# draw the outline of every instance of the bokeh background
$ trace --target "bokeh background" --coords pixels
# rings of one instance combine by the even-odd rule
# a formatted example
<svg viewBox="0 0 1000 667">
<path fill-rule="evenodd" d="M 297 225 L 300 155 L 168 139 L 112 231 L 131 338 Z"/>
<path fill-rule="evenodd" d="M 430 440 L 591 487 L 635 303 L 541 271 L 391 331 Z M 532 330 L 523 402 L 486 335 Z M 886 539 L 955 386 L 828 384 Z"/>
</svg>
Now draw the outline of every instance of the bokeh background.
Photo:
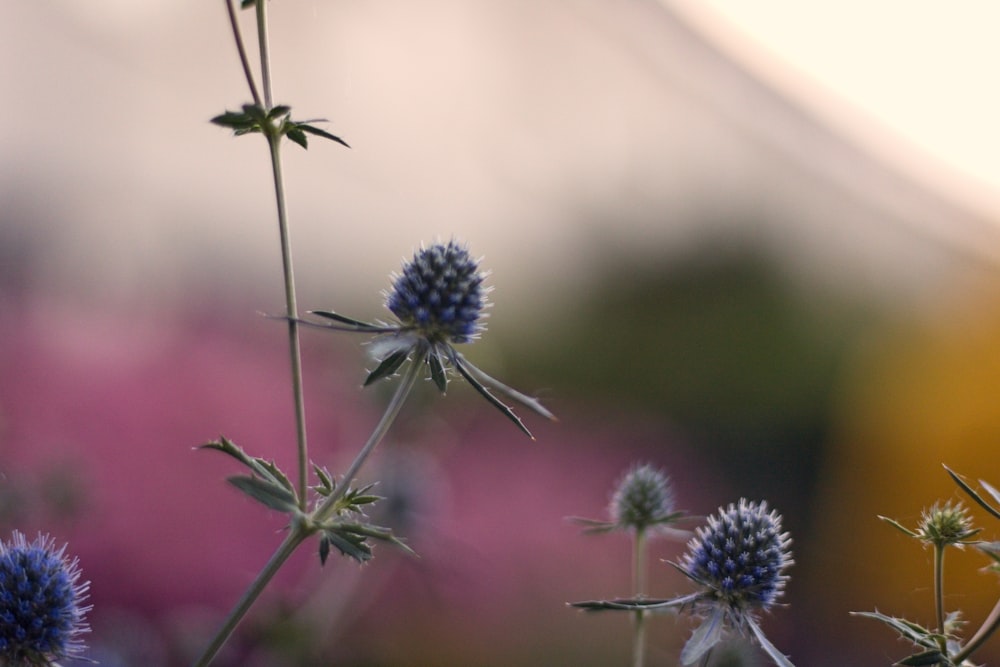
<svg viewBox="0 0 1000 667">
<path fill-rule="evenodd" d="M 392 271 L 422 242 L 458 237 L 483 257 L 495 289 L 488 333 L 465 353 L 485 370 L 543 398 L 561 418 L 556 425 L 525 416 L 538 441 L 527 440 L 465 387 L 417 394 L 366 474 L 388 498 L 377 513 L 421 554 L 417 560 L 383 547 L 364 568 L 334 557 L 322 570 L 308 548 L 296 556 L 247 622 L 219 665 L 468 666 L 627 664 L 629 619 L 577 614 L 565 602 L 629 593 L 629 544 L 625 535 L 583 536 L 567 516 L 604 517 L 610 490 L 632 461 L 650 461 L 670 471 L 680 506 L 702 516 L 742 496 L 767 500 L 785 515 L 796 558 L 785 607 L 763 619 L 771 639 L 800 665 L 884 665 L 904 657 L 908 647 L 877 625 L 847 612 L 874 609 L 932 624 L 930 555 L 876 519 L 882 513 L 912 526 L 934 500 L 960 497 L 940 465 L 999 484 L 1000 309 L 997 100 L 990 78 L 1000 54 L 988 29 L 1000 18 L 991 3 L 816 3 L 655 2 L 651 0 L 346 2 L 271 1 L 275 96 L 300 118 L 323 118 L 353 149 L 319 142 L 285 151 L 300 305 L 376 318 Z M 260 315 L 284 309 L 266 147 L 256 138 L 233 139 L 206 121 L 248 99 L 221 1 L 75 3 L 5 1 L 0 34 L 0 517 L 3 529 L 42 530 L 69 544 L 92 583 L 92 656 L 107 665 L 186 665 L 281 539 L 282 521 L 224 484 L 236 464 L 194 446 L 221 435 L 292 470 L 294 436 L 284 328 Z M 360 339 L 304 333 L 311 457 L 335 471 L 346 465 L 379 416 L 385 388 L 360 390 L 367 360 Z M 1000 594 L 975 552 L 949 559 L 948 602 L 977 626 Z M 650 664 L 671 665 L 692 626 L 685 620 L 663 617 L 651 624 Z M 677 558 L 683 544 L 654 542 L 651 592 L 666 596 L 690 589 L 661 559 Z M 978 661 L 1000 661 L 1000 639 Z M 991 540 L 999 526 L 976 513 Z"/>
</svg>

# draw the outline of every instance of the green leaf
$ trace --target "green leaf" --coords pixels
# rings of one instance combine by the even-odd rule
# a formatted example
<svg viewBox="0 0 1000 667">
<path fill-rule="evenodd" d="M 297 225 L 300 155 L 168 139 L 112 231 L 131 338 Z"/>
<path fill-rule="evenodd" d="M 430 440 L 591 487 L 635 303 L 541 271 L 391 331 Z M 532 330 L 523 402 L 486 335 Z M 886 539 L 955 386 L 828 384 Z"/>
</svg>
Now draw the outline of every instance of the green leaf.
<svg viewBox="0 0 1000 667">
<path fill-rule="evenodd" d="M 580 525 L 584 526 L 583 532 L 586 534 L 594 534 L 607 533 L 615 530 L 619 528 L 618 524 L 612 522 L 596 520 L 579 517 L 570 517 L 569 520 Z"/>
<path fill-rule="evenodd" d="M 400 350 L 386 356 L 375 369 L 370 372 L 364 381 L 363 386 L 368 386 L 379 379 L 393 375 L 406 360 L 409 354 L 409 350 Z"/>
<path fill-rule="evenodd" d="M 296 498 L 295 494 L 275 484 L 256 477 L 244 476 L 234 476 L 226 480 L 252 498 L 272 509 L 285 513 L 294 513 L 297 509 Z"/>
<path fill-rule="evenodd" d="M 921 539 L 920 534 L 910 530 L 903 526 L 895 520 L 878 514 L 878 519 L 879 519 L 887 523 L 906 535 L 913 538 Z"/>
<path fill-rule="evenodd" d="M 894 664 L 910 667 L 929 667 L 937 665 L 949 665 L 952 663 L 938 650 L 932 649 L 927 651 L 912 655 Z"/>
<path fill-rule="evenodd" d="M 449 359 L 466 381 L 490 403 L 509 419 L 524 433 L 534 441 L 534 437 L 525 426 L 519 417 L 514 413 L 512 409 L 494 396 L 475 378 L 465 366 L 465 362 L 452 347 L 448 348 Z"/>
<path fill-rule="evenodd" d="M 292 141 L 305 149 L 308 149 L 308 140 L 305 134 L 300 130 L 293 127 L 285 132 L 286 136 Z"/>
<path fill-rule="evenodd" d="M 290 106 L 284 105 L 275 105 L 267 112 L 266 117 L 269 120 L 274 120 L 288 115 L 291 110 Z"/>
<path fill-rule="evenodd" d="M 794 667 L 790 660 L 772 644 L 763 632 L 759 625 L 752 616 L 748 616 L 747 623 L 750 628 L 752 633 L 764 651 L 778 667 Z"/>
<path fill-rule="evenodd" d="M 335 548 L 343 555 L 351 558 L 360 563 L 368 562 L 373 556 L 370 546 L 366 544 L 363 536 L 348 534 L 344 535 L 336 531 L 325 531 L 320 542 L 320 554 L 321 564 L 325 564 L 331 546 Z"/>
<path fill-rule="evenodd" d="M 283 490 L 295 498 L 295 489 L 288 477 L 279 469 L 273 461 L 269 461 L 256 457 L 252 457 L 234 443 L 222 436 L 219 440 L 206 443 L 200 446 L 201 449 L 213 449 L 231 456 L 249 468 L 253 474 L 277 488 Z"/>
<path fill-rule="evenodd" d="M 692 665 L 722 640 L 724 627 L 724 609 L 720 606 L 715 606 L 712 611 L 702 622 L 682 648 L 680 659 L 682 665 Z"/>
<path fill-rule="evenodd" d="M 338 322 L 349 326 L 353 330 L 376 333 L 392 332 L 397 330 L 399 327 L 388 327 L 365 322 L 336 313 L 332 311 L 317 310 L 307 311 L 313 315 Z M 303 322 L 310 324 L 314 323 Z"/>
<path fill-rule="evenodd" d="M 296 127 L 302 131 L 339 143 L 347 148 L 351 148 L 343 139 L 326 131 L 304 122 L 296 123 Z"/>
<path fill-rule="evenodd" d="M 432 349 L 429 353 L 427 359 L 431 374 L 431 378 L 442 394 L 445 393 L 447 386 L 447 375 L 439 353 L 437 349 Z"/>
<path fill-rule="evenodd" d="M 465 360 L 463 356 L 452 348 L 451 352 L 461 360 L 466 367 L 467 371 L 476 376 L 478 380 L 512 399 L 533 410 L 550 421 L 558 421 L 554 414 L 543 406 L 536 398 L 529 396 L 506 385 Z"/>
<path fill-rule="evenodd" d="M 887 625 L 906 639 L 917 645 L 931 649 L 938 649 L 945 640 L 943 636 L 906 619 L 888 616 L 879 612 L 850 612 L 851 615 L 875 619 Z"/>
<path fill-rule="evenodd" d="M 956 473 L 946 466 L 943 467 L 961 489 L 967 493 L 973 500 L 994 517 L 1000 519 L 1000 510 L 995 508 L 987 502 L 969 485 Z M 990 486 L 991 494 L 995 493 Z"/>
<path fill-rule="evenodd" d="M 243 133 L 255 131 L 260 131 L 257 120 L 253 118 L 244 112 L 240 112 L 226 111 L 226 112 L 212 118 L 210 122 L 214 124 L 229 128 Z"/>
<path fill-rule="evenodd" d="M 326 469 L 314 464 L 313 468 L 316 475 L 319 480 L 319 485 L 313 488 L 322 496 L 326 497 L 332 494 L 335 489 L 335 484 L 331 475 Z"/>
</svg>

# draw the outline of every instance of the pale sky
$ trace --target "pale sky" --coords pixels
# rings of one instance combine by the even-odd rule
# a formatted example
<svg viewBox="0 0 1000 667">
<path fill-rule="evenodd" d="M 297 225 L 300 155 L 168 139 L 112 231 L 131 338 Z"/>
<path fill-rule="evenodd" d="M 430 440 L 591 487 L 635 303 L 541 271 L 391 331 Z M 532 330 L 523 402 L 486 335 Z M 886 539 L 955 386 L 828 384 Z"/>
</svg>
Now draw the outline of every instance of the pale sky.
<svg viewBox="0 0 1000 667">
<path fill-rule="evenodd" d="M 959 2 L 896 0 L 845 0 L 823 2 L 795 0 L 678 0 L 675 4 L 707 30 L 761 68 L 780 60 L 794 69 L 777 75 L 784 85 L 802 86 L 824 101 L 837 107 L 862 121 L 875 119 L 877 126 L 852 128 L 871 139 L 884 128 L 958 172 L 955 187 L 971 196 L 1000 201 L 1000 90 L 995 83 L 1000 62 L 1000 3 L 993 0 L 963 0 Z M 713 12 L 725 19 L 721 26 L 707 20 Z M 764 47 L 765 53 L 754 53 L 754 44 Z"/>
</svg>

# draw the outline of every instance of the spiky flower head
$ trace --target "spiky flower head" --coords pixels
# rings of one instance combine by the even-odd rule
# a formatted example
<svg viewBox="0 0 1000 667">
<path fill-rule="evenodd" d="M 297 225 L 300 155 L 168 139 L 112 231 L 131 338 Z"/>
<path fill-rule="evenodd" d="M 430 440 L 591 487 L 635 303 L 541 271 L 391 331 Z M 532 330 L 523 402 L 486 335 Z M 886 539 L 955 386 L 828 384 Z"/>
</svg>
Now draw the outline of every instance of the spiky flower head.
<svg viewBox="0 0 1000 667">
<path fill-rule="evenodd" d="M 404 326 L 416 329 L 419 334 L 433 343 L 440 342 L 465 343 L 477 337 L 484 327 L 482 322 L 486 292 L 482 285 L 485 275 L 479 271 L 478 262 L 472 258 L 466 248 L 453 240 L 445 244 L 436 244 L 419 250 L 403 267 L 402 273 L 395 275 L 392 290 L 387 294 L 386 306 Z"/>
<path fill-rule="evenodd" d="M 84 617 L 90 607 L 83 604 L 88 596 L 89 582 L 80 582 L 81 573 L 76 559 L 70 559 L 65 553 L 66 545 L 57 549 L 52 538 L 39 534 L 30 544 L 20 531 L 14 531 L 9 541 L 0 543 L 0 665 L 50 665 L 58 659 L 78 657 L 84 648 L 80 635 L 90 631 Z"/>
<path fill-rule="evenodd" d="M 635 464 L 627 471 L 618 484 L 612 496 L 609 511 L 615 526 L 642 531 L 661 523 L 675 515 L 674 500 L 669 478 L 665 472 L 649 464 Z"/>
<path fill-rule="evenodd" d="M 972 520 L 963 504 L 959 501 L 955 502 L 948 501 L 942 505 L 936 503 L 929 509 L 923 511 L 918 530 L 919 538 L 940 547 L 951 545 L 962 546 L 981 531 L 972 527 Z"/>
<path fill-rule="evenodd" d="M 398 323 L 367 322 L 326 310 L 311 310 L 310 314 L 325 319 L 325 323 L 294 319 L 305 325 L 335 330 L 377 334 L 370 347 L 371 356 L 379 362 L 363 382 L 367 386 L 379 380 L 392 377 L 409 361 L 411 370 L 400 387 L 411 387 L 419 368 L 427 366 L 431 380 L 443 394 L 447 389 L 450 370 L 454 370 L 491 404 L 513 422 L 527 435 L 533 438 L 519 417 L 494 392 L 525 405 L 546 418 L 555 420 L 554 415 L 535 398 L 522 393 L 493 378 L 468 361 L 453 345 L 475 339 L 484 328 L 487 289 L 482 286 L 486 276 L 462 244 L 452 240 L 445 244 L 437 243 L 416 252 L 411 261 L 404 263 L 402 274 L 393 274 L 393 288 L 385 293 L 385 306 L 398 318 Z"/>
<path fill-rule="evenodd" d="M 793 562 L 789 548 L 791 540 L 787 532 L 782 532 L 782 517 L 774 511 L 768 511 L 767 502 L 756 503 L 741 499 L 737 504 L 732 504 L 707 519 L 707 525 L 698 528 L 680 564 L 681 569 L 692 579 L 706 587 L 700 600 L 723 606 L 731 620 L 738 624 L 745 616 L 761 609 L 768 609 L 783 592 L 787 579 L 784 572 Z"/>
</svg>

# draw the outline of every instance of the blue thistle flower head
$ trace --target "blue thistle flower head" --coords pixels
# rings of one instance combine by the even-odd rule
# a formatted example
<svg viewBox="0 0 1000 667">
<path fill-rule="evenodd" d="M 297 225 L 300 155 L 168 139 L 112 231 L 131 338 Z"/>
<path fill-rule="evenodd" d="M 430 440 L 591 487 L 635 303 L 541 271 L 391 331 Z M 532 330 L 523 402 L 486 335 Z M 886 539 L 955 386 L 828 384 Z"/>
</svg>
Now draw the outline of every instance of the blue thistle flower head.
<svg viewBox="0 0 1000 667">
<path fill-rule="evenodd" d="M 680 569 L 693 580 L 706 588 L 700 600 L 724 607 L 728 616 L 738 624 L 756 611 L 769 609 L 783 593 L 787 579 L 785 571 L 793 562 L 789 548 L 791 541 L 788 533 L 782 531 L 782 517 L 774 511 L 768 511 L 767 502 L 756 503 L 741 499 L 738 504 L 732 504 L 707 519 L 707 525 L 697 529 L 695 537 L 688 543 L 688 551 L 680 562 Z"/>
<path fill-rule="evenodd" d="M 88 596 L 89 582 L 80 582 L 80 571 L 77 560 L 65 556 L 65 545 L 57 549 L 52 538 L 40 534 L 30 544 L 20 531 L 14 531 L 9 542 L 0 542 L 0 665 L 49 665 L 58 659 L 79 657 L 84 648 L 80 635 L 90 631 L 84 617 L 91 607 L 83 605 Z"/>
<path fill-rule="evenodd" d="M 483 322 L 486 292 L 482 285 L 486 275 L 479 270 L 478 262 L 471 257 L 467 249 L 453 240 L 445 244 L 436 244 L 418 251 L 409 262 L 405 263 L 401 274 L 395 275 L 392 290 L 387 294 L 386 306 L 405 327 L 414 329 L 420 335 L 432 343 L 444 342 L 465 343 L 477 337 L 484 328 Z"/>
<path fill-rule="evenodd" d="M 496 380 L 465 359 L 453 346 L 476 339 L 484 329 L 487 288 L 482 285 L 486 276 L 464 246 L 453 240 L 445 244 L 438 243 L 420 250 L 403 267 L 402 274 L 393 274 L 393 286 L 385 295 L 385 304 L 399 323 L 367 322 L 327 310 L 311 310 L 310 314 L 325 319 L 325 323 L 295 320 L 305 325 L 335 330 L 378 334 L 370 349 L 378 364 L 364 380 L 365 386 L 392 376 L 409 360 L 416 367 L 427 366 L 431 380 L 443 394 L 447 390 L 449 371 L 454 370 L 491 404 L 511 420 L 526 435 L 534 437 L 508 405 L 495 396 L 494 392 L 528 407 L 548 419 L 555 420 L 555 416 L 535 398 L 522 393 Z"/>
</svg>

